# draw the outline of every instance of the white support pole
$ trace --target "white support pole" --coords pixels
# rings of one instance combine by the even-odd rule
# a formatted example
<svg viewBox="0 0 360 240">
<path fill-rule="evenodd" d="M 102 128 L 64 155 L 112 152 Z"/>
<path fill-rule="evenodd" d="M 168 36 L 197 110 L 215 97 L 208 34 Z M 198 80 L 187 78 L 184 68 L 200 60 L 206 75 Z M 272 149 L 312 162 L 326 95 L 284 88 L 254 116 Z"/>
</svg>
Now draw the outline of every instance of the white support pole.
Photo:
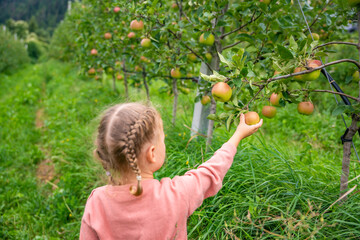
<svg viewBox="0 0 360 240">
<path fill-rule="evenodd" d="M 195 131 L 201 133 L 205 135 L 207 134 L 209 120 L 207 118 L 210 112 L 210 104 L 205 105 L 205 107 L 202 103 L 201 105 L 200 98 L 199 101 L 195 103 L 193 117 L 192 123 L 192 127 L 191 128 Z M 200 72 L 207 75 L 210 75 L 211 73 L 206 64 L 202 62 Z M 192 136 L 196 134 L 197 133 L 193 132 L 191 134 Z M 203 81 L 200 77 L 198 81 Z M 199 93 L 199 88 L 197 91 L 197 96 Z"/>
</svg>

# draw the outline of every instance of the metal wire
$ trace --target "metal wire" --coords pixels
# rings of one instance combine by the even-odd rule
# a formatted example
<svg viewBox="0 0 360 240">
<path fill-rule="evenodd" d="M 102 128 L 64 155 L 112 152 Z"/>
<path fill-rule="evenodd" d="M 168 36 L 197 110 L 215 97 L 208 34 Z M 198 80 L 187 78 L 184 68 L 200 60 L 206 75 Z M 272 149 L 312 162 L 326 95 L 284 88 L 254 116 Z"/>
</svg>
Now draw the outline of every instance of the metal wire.
<svg viewBox="0 0 360 240">
<path fill-rule="evenodd" d="M 308 30 L 310 34 L 313 41 L 314 41 L 313 35 L 309 26 L 306 18 L 301 5 L 300 0 L 297 0 L 298 4 L 305 22 Z M 326 70 L 324 67 L 324 69 L 325 75 L 329 83 L 331 90 L 334 91 L 329 78 L 329 74 Z M 352 140 L 352 145 L 357 158 L 360 163 L 360 159 L 356 149 L 353 141 Z M 345 120 L 343 114 L 341 114 L 342 119 L 346 128 L 348 128 Z M 333 93 L 336 103 L 339 104 L 338 100 L 335 93 L 334 95 Z M 322 58 L 320 56 L 320 60 L 323 65 L 323 63 Z"/>
</svg>

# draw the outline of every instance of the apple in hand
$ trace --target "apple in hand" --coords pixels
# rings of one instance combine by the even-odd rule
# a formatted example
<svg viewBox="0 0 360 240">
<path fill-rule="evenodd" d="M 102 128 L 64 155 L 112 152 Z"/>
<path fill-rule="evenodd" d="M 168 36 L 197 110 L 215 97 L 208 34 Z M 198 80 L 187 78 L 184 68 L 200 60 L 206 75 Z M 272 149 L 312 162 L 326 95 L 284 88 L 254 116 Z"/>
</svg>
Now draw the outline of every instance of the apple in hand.
<svg viewBox="0 0 360 240">
<path fill-rule="evenodd" d="M 171 72 L 171 77 L 176 78 L 181 78 L 181 73 L 179 68 L 172 68 L 170 74 Z"/>
<path fill-rule="evenodd" d="M 305 115 L 309 115 L 313 113 L 314 109 L 314 105 L 309 101 L 305 102 L 300 102 L 297 107 L 298 112 Z"/>
<path fill-rule="evenodd" d="M 212 46 L 214 43 L 215 39 L 214 35 L 210 33 L 208 37 L 205 40 L 204 36 L 204 32 L 203 35 L 202 33 L 199 39 L 200 44 L 206 45 L 208 46 Z"/>
<path fill-rule="evenodd" d="M 147 48 L 151 47 L 151 40 L 149 38 L 145 38 L 141 40 L 141 46 L 145 48 Z"/>
<path fill-rule="evenodd" d="M 144 24 L 142 20 L 138 21 L 136 20 L 132 20 L 134 21 L 131 21 L 130 25 L 130 29 L 134 30 L 135 31 L 139 31 L 143 30 L 144 26 Z"/>
<path fill-rule="evenodd" d="M 251 111 L 249 112 L 248 112 L 244 114 L 245 118 L 245 123 L 248 125 L 254 125 L 260 122 L 260 118 L 259 115 L 255 112 Z"/>
<path fill-rule="evenodd" d="M 212 94 L 214 98 L 216 101 L 225 102 L 229 101 L 232 95 L 232 90 L 230 86 L 227 83 L 223 82 L 217 82 L 212 88 Z"/>
<path fill-rule="evenodd" d="M 264 106 L 262 109 L 262 115 L 268 118 L 272 118 L 276 115 L 276 111 L 277 111 L 275 107 L 273 106 Z"/>
</svg>

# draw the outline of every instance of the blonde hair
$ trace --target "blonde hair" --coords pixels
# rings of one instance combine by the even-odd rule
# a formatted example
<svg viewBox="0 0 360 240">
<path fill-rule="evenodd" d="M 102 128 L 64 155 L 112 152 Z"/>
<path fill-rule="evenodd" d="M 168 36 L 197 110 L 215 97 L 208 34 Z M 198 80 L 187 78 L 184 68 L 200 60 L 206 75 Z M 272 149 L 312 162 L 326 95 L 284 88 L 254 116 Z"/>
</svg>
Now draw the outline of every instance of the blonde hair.
<svg viewBox="0 0 360 240">
<path fill-rule="evenodd" d="M 132 170 L 136 175 L 138 182 L 136 190 L 132 185 L 130 188 L 130 192 L 136 196 L 140 196 L 143 190 L 141 184 L 141 171 L 138 165 L 138 157 L 144 145 L 153 139 L 161 118 L 159 113 L 152 107 L 137 103 L 126 103 L 116 105 L 106 110 L 102 116 L 98 129 L 95 143 L 96 147 L 94 152 L 97 158 L 101 160 L 102 165 L 106 171 L 115 171 L 121 175 Z M 110 176 L 111 181 L 114 183 L 112 176 Z"/>
</svg>

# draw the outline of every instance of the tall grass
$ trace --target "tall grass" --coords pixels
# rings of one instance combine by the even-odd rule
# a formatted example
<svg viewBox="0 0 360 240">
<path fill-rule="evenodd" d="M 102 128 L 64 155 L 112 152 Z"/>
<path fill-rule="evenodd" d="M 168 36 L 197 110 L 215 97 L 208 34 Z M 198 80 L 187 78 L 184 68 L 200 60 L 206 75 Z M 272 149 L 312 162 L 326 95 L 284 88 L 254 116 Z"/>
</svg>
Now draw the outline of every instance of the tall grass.
<svg viewBox="0 0 360 240">
<path fill-rule="evenodd" d="M 114 93 L 111 89 L 110 81 L 99 82 L 78 76 L 76 71 L 69 65 L 53 61 L 26 68 L 12 76 L 1 76 L 0 87 L 0 185 L 0 239 L 77 239 L 85 203 L 92 189 L 105 183 L 104 173 L 99 164 L 92 158 L 93 138 L 98 121 L 97 117 L 107 106 L 124 101 L 123 88 L 119 82 L 120 94 Z M 359 194 L 355 193 L 344 203 L 328 208 L 339 197 L 339 182 L 341 171 L 342 147 L 339 138 L 343 133 L 342 119 L 331 117 L 331 111 L 325 108 L 318 108 L 312 116 L 297 115 L 296 106 L 291 105 L 279 110 L 275 119 L 266 119 L 263 127 L 257 134 L 242 141 L 231 168 L 225 178 L 223 187 L 217 195 L 205 200 L 204 204 L 188 220 L 188 239 L 357 239 L 360 235 L 360 213 Z M 182 174 L 206 160 L 232 135 L 221 128 L 215 130 L 211 153 L 205 153 L 205 140 L 200 138 L 189 143 L 190 133 L 184 125 L 191 126 L 194 94 L 180 96 L 177 122 L 175 126 L 171 125 L 172 98 L 166 94 L 157 92 L 162 82 L 154 82 L 151 91 L 152 101 L 163 117 L 166 137 L 167 157 L 165 164 L 154 176 L 158 179 Z M 54 176 L 46 181 L 40 181 L 37 170 L 44 161 L 54 167 Z M 145 101 L 144 91 L 131 88 L 131 101 Z M 359 175 L 359 163 L 353 158 L 350 179 Z M 38 109 L 42 109 L 40 129 L 36 127 Z M 325 95 L 324 99 L 332 100 L 330 96 Z M 354 180 L 349 187 L 359 183 Z M 355 145 L 360 146 L 357 139 Z"/>
</svg>

